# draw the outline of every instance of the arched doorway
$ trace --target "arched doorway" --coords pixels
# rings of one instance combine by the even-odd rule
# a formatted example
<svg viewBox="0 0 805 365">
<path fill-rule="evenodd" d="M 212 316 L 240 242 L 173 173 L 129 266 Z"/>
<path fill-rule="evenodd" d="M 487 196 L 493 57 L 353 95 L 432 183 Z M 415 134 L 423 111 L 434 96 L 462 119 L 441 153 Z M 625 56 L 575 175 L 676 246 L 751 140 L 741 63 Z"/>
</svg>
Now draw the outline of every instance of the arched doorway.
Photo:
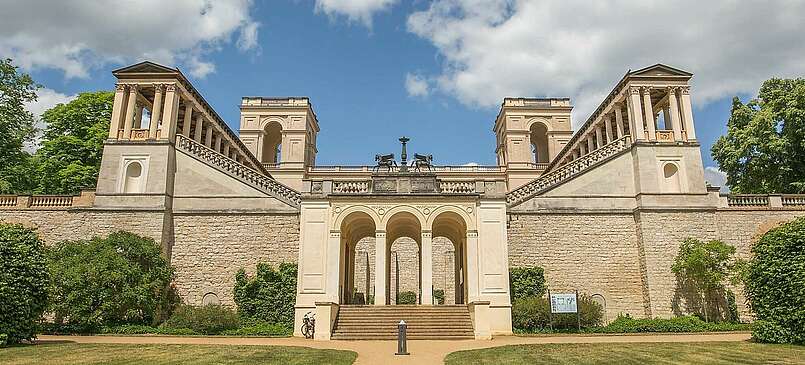
<svg viewBox="0 0 805 365">
<path fill-rule="evenodd" d="M 360 292 L 356 290 L 358 286 L 355 281 L 367 277 L 370 271 L 361 271 L 362 277 L 356 274 L 356 260 L 364 258 L 366 251 L 359 251 L 355 249 L 362 243 L 361 247 L 368 246 L 364 243 L 368 241 L 374 242 L 376 227 L 374 219 L 365 212 L 355 211 L 346 216 L 342 221 L 340 229 L 341 234 L 340 257 L 339 288 L 340 304 L 364 304 L 369 302 L 371 295 L 369 291 L 370 286 L 363 283 L 360 284 L 364 291 Z M 362 265 L 361 268 L 367 270 L 371 270 L 371 265 Z M 363 253 L 360 258 L 356 257 L 358 252 Z"/>
<path fill-rule="evenodd" d="M 456 212 L 446 211 L 437 215 L 432 224 L 434 255 L 433 265 L 434 279 L 434 289 L 444 290 L 444 304 L 465 304 L 468 293 L 466 284 L 467 272 L 467 261 L 466 248 L 467 226 L 464 218 Z M 441 259 L 439 254 L 440 250 L 445 255 Z M 451 253 L 453 257 L 446 256 Z"/>
<path fill-rule="evenodd" d="M 548 130 L 545 124 L 541 122 L 534 122 L 530 129 L 530 140 L 532 148 L 532 154 L 534 163 L 546 163 L 550 162 L 548 146 Z"/>
<path fill-rule="evenodd" d="M 386 249 L 386 304 L 396 304 L 400 293 L 415 288 L 415 302 L 420 303 L 422 292 L 422 266 L 421 262 L 422 236 L 422 226 L 420 220 L 412 213 L 405 211 L 401 211 L 392 215 L 386 223 L 387 242 Z M 415 261 L 419 265 L 398 265 L 409 260 L 415 254 Z M 400 263 L 401 253 L 406 261 Z M 394 270 L 391 265 L 395 265 Z M 393 258 L 392 253 L 396 254 Z M 394 277 L 391 276 L 394 271 Z"/>
<path fill-rule="evenodd" d="M 282 125 L 276 121 L 271 121 L 266 124 L 264 131 L 261 160 L 263 163 L 276 164 L 281 162 L 282 129 Z"/>
</svg>

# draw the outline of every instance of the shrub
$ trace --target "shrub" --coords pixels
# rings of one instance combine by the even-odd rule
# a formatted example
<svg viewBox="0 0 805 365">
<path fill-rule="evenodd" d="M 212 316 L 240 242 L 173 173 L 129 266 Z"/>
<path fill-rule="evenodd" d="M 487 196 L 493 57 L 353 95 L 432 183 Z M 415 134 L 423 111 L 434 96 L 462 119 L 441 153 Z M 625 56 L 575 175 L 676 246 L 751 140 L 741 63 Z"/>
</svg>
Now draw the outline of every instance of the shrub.
<svg viewBox="0 0 805 365">
<path fill-rule="evenodd" d="M 95 237 L 87 241 L 62 241 L 49 251 L 53 300 L 53 311 L 57 323 L 67 322 L 81 328 L 81 332 L 96 332 L 104 325 L 137 324 L 155 324 L 166 318 L 179 299 L 170 285 L 174 274 L 173 269 L 162 255 L 160 246 L 152 239 L 139 236 L 132 233 L 120 231 L 103 238 Z"/>
<path fill-rule="evenodd" d="M 189 329 L 199 334 L 212 335 L 220 334 L 225 331 L 235 329 L 240 326 L 240 320 L 236 312 L 219 305 L 208 305 L 199 307 L 182 305 L 176 308 L 172 316 L 159 327 L 161 328 L 184 329 Z"/>
<path fill-rule="evenodd" d="M 257 265 L 256 272 L 253 277 L 248 277 L 242 268 L 236 275 L 234 290 L 234 299 L 241 317 L 245 319 L 255 320 L 292 327 L 294 322 L 294 305 L 296 297 L 297 268 L 296 264 L 286 263 L 280 264 L 277 270 L 267 264 L 261 263 Z"/>
<path fill-rule="evenodd" d="M 8 342 L 8 335 L 3 333 L 0 333 L 0 347 L 6 346 Z"/>
<path fill-rule="evenodd" d="M 512 311 L 512 322 L 514 328 L 520 332 L 536 332 L 548 330 L 552 326 L 556 329 L 564 328 L 569 329 L 573 329 L 577 328 L 580 322 L 582 328 L 596 327 L 601 325 L 603 315 L 601 305 L 593 300 L 588 295 L 580 294 L 578 302 L 578 308 L 579 314 L 556 314 L 550 315 L 550 306 L 547 298 L 543 297 L 527 297 L 516 299 L 513 304 Z"/>
<path fill-rule="evenodd" d="M 746 274 L 746 294 L 749 305 L 756 317 L 758 323 L 753 328 L 753 338 L 761 342 L 805 344 L 805 218 L 799 218 L 771 230 L 762 236 L 752 249 L 753 259 L 749 262 Z"/>
<path fill-rule="evenodd" d="M 445 302 L 445 291 L 442 289 L 435 289 L 433 292 L 433 296 L 436 302 L 436 304 L 443 305 Z"/>
<path fill-rule="evenodd" d="M 401 305 L 412 304 L 416 304 L 417 302 L 416 293 L 412 291 L 402 291 L 404 292 L 400 292 L 397 296 L 397 304 L 403 304 Z"/>
<path fill-rule="evenodd" d="M 705 242 L 692 238 L 688 238 L 681 243 L 679 252 L 672 266 L 672 271 L 677 275 L 678 283 L 677 293 L 694 293 L 693 297 L 688 299 L 689 305 L 701 303 L 704 319 L 719 321 L 724 319 L 729 320 L 731 316 L 728 300 L 728 292 L 725 288 L 725 280 L 736 276 L 737 268 L 740 264 L 734 258 L 736 248 L 716 239 Z"/>
<path fill-rule="evenodd" d="M 515 301 L 520 298 L 529 297 L 542 297 L 546 293 L 546 288 L 543 268 L 534 266 L 536 267 L 518 267 L 510 269 L 510 287 L 512 301 Z"/>
<path fill-rule="evenodd" d="M 187 336 L 198 335 L 198 333 L 188 328 L 182 328 L 158 327 L 138 325 L 120 325 L 122 326 L 104 327 L 101 331 L 103 334 L 123 334 L 127 335 L 146 334 L 172 335 L 177 336 Z"/>
<path fill-rule="evenodd" d="M 292 335 L 293 332 L 291 328 L 282 324 L 274 324 L 258 321 L 252 321 L 244 324 L 240 328 L 225 331 L 221 333 L 222 335 L 235 336 L 254 336 L 277 337 L 286 337 Z"/>
<path fill-rule="evenodd" d="M 616 319 L 606 326 L 594 329 L 593 332 L 606 333 L 636 333 L 659 332 L 713 332 L 743 330 L 747 330 L 750 326 L 746 324 L 728 323 L 721 323 L 707 322 L 695 316 L 683 316 L 666 319 L 659 318 L 649 319 L 634 319 L 627 315 L 619 315 Z"/>
<path fill-rule="evenodd" d="M 13 344 L 23 340 L 33 338 L 37 330 L 37 324 L 46 308 L 48 301 L 48 292 L 49 274 L 47 268 L 45 249 L 36 232 L 19 224 L 0 224 L 0 332 L 3 336 L 2 342 Z"/>
</svg>

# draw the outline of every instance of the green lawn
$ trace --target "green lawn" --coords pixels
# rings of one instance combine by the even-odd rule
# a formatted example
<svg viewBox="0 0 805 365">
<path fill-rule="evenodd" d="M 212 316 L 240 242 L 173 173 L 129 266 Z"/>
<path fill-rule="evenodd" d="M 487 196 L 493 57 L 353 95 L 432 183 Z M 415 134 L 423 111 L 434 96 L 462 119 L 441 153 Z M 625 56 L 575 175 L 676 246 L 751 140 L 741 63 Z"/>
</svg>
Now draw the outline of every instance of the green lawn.
<svg viewBox="0 0 805 365">
<path fill-rule="evenodd" d="M 20 346 L 0 349 L 0 364 L 273 364 L 290 365 L 313 364 L 352 364 L 358 355 L 351 351 L 331 350 L 284 346 L 236 346 L 214 345 L 161 345 L 131 344 L 122 345 L 61 343 Z"/>
<path fill-rule="evenodd" d="M 507 346 L 485 349 L 454 352 L 447 356 L 445 363 L 449 365 L 484 364 L 506 365 L 511 364 L 669 364 L 805 364 L 805 347 L 761 344 L 745 342 L 712 342 L 710 343 L 635 343 L 623 344 L 619 343 L 522 345 Z"/>
</svg>

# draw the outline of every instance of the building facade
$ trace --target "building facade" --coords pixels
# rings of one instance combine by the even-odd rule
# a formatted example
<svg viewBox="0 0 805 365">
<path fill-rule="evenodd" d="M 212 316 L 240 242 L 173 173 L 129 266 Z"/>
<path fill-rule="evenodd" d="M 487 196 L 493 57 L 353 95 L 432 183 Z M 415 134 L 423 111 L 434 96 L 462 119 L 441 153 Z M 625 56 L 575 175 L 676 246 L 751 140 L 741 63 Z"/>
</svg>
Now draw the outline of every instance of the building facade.
<svg viewBox="0 0 805 365">
<path fill-rule="evenodd" d="M 572 131 L 570 117 L 572 106 L 568 98 L 505 98 L 494 124 L 497 166 L 428 166 L 424 157 L 409 165 L 405 149 L 397 166 L 320 166 L 316 161 L 319 120 L 308 97 L 243 97 L 239 133 L 232 131 L 179 70 L 144 62 L 114 71 L 117 80 L 113 111 L 96 189 L 77 196 L 0 196 L 0 220 L 35 225 L 46 242 L 89 237 L 123 229 L 156 239 L 176 270 L 176 286 L 185 303 L 234 305 L 232 290 L 237 269 L 254 270 L 256 263 L 297 262 L 299 274 L 296 300 L 297 336 L 303 315 L 313 311 L 317 316 L 317 339 L 328 339 L 341 307 L 355 304 L 394 305 L 403 292 L 412 292 L 419 305 L 466 304 L 476 339 L 512 333 L 508 269 L 520 266 L 542 266 L 551 291 L 581 291 L 600 303 L 609 321 L 620 313 L 640 317 L 668 317 L 695 311 L 699 303 L 680 287 L 670 268 L 681 241 L 686 238 L 719 239 L 737 247 L 739 254 L 747 258 L 753 240 L 776 224 L 805 215 L 805 195 L 730 196 L 706 185 L 690 99 L 689 73 L 662 64 L 627 72 L 577 132 Z M 739 289 L 735 287 L 740 315 L 750 318 Z"/>
</svg>

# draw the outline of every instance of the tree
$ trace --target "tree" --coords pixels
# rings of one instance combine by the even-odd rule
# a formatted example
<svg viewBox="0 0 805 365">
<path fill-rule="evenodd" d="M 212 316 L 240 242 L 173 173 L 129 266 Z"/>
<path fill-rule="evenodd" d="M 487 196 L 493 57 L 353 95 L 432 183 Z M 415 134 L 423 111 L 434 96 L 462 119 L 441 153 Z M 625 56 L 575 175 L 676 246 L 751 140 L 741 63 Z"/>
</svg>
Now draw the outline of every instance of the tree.
<svg viewBox="0 0 805 365">
<path fill-rule="evenodd" d="M 733 192 L 744 193 L 805 193 L 805 79 L 771 79 L 763 83 L 757 98 L 743 104 L 737 97 L 733 99 L 731 115 L 727 123 L 728 133 L 718 139 L 711 149 L 713 158 L 717 161 L 721 170 L 727 174 L 727 183 Z"/>
<path fill-rule="evenodd" d="M 0 162 L 0 193 L 11 193 L 23 191 L 29 191 L 33 187 L 31 182 L 30 155 L 23 150 L 24 143 L 32 140 L 34 131 L 34 115 L 25 109 L 25 104 L 36 100 L 36 91 L 38 87 L 29 75 L 19 73 L 17 67 L 12 64 L 10 59 L 0 60 Z"/>
<path fill-rule="evenodd" d="M 19 224 L 0 224 L 0 336 L 5 338 L 8 343 L 18 343 L 19 341 L 33 338 L 36 332 L 37 325 L 41 319 L 48 302 L 48 292 L 49 276 L 44 247 L 36 232 Z M 4 342 L 1 337 L 0 342 Z"/>
<path fill-rule="evenodd" d="M 244 318 L 275 324 L 280 324 L 292 328 L 294 321 L 294 305 L 296 293 L 297 273 L 297 265 L 290 263 L 281 263 L 276 270 L 266 263 L 258 263 L 253 277 L 246 276 L 245 270 L 241 269 L 236 273 L 234 289 L 234 300 L 237 305 L 239 314 Z"/>
<path fill-rule="evenodd" d="M 167 318 L 175 303 L 175 296 L 170 285 L 175 272 L 162 254 L 159 245 L 152 239 L 138 236 L 132 233 L 120 231 L 103 238 L 95 237 L 87 241 L 61 241 L 48 251 L 52 279 L 53 310 L 57 324 L 66 322 L 86 332 L 97 331 L 101 326 L 130 324 L 153 325 Z"/>
<path fill-rule="evenodd" d="M 75 99 L 66 104 L 60 104 L 44 113 L 42 117 L 47 126 L 44 131 L 42 146 L 34 156 L 39 178 L 37 192 L 48 194 L 76 194 L 83 188 L 90 188 L 96 186 L 103 150 L 103 142 L 107 138 L 113 103 L 114 93 L 105 91 L 82 93 Z"/>
<path fill-rule="evenodd" d="M 705 321 L 709 320 L 708 308 L 712 303 L 713 294 L 718 290 L 723 289 L 726 281 L 731 278 L 735 277 L 739 262 L 733 258 L 736 251 L 735 247 L 716 240 L 705 242 L 691 238 L 683 240 L 678 254 L 671 269 L 679 278 L 692 286 L 701 299 L 703 306 Z"/>
<path fill-rule="evenodd" d="M 805 344 L 805 218 L 799 218 L 771 230 L 764 234 L 752 248 L 753 259 L 748 262 L 745 290 L 749 306 L 758 320 L 753 325 L 753 338 L 763 342 Z"/>
</svg>

